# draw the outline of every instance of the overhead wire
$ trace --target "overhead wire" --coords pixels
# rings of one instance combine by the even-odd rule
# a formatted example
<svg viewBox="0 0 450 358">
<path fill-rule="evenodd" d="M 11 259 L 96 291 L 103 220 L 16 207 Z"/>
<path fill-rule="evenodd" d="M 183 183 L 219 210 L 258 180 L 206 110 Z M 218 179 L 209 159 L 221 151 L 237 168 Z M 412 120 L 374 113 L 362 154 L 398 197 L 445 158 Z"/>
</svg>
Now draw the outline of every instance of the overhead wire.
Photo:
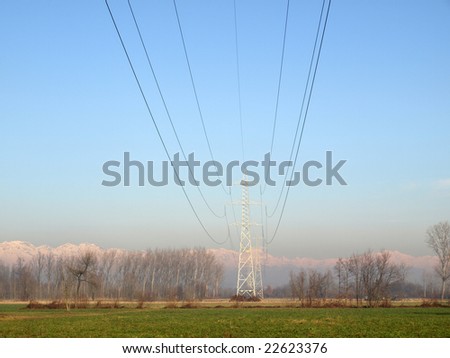
<svg viewBox="0 0 450 358">
<path fill-rule="evenodd" d="M 321 53 L 324 37 L 326 30 L 332 0 L 328 0 L 328 4 L 325 17 L 323 28 L 321 35 L 320 40 L 317 57 L 314 68 L 312 79 L 305 111 L 303 118 L 303 122 L 297 147 L 294 161 L 290 179 L 292 181 L 293 176 L 295 172 L 295 168 L 298 157 L 299 151 L 303 136 L 305 126 L 309 109 L 310 104 L 317 71 Z M 291 186 L 287 186 L 287 191 L 284 200 L 280 216 L 271 239 L 266 243 L 268 244 L 272 243 L 278 231 L 285 209 Z M 326 1 L 324 0 L 322 8 L 321 17 L 322 18 L 323 11 Z"/>
<path fill-rule="evenodd" d="M 201 109 L 200 102 L 196 86 L 194 79 L 192 68 L 190 62 L 183 30 L 179 14 L 177 5 L 176 0 L 173 0 L 173 3 L 177 22 L 181 40 L 182 42 L 185 58 L 189 73 L 195 99 L 204 134 L 207 144 L 210 155 L 212 160 L 215 161 L 214 156 L 212 149 L 204 120 L 203 113 Z M 224 187 L 222 182 L 221 184 L 222 189 L 229 195 L 231 202 L 234 217 L 236 218 L 231 191 L 231 186 L 227 192 Z M 241 122 L 241 130 L 242 146 L 242 150 L 244 150 L 243 144 L 242 127 L 242 120 Z M 235 31 L 236 29 L 236 6 L 234 6 L 235 22 Z M 236 39 L 237 42 L 237 36 Z"/>
<path fill-rule="evenodd" d="M 301 123 L 302 123 L 302 119 L 304 112 L 305 105 L 308 92 L 311 88 L 310 84 L 313 71 L 314 67 L 314 60 L 318 61 L 318 57 L 316 56 L 317 48 L 319 42 L 321 30 L 323 28 L 322 24 L 326 0 L 323 0 L 320 14 L 315 37 L 315 40 L 310 60 L 307 78 L 304 89 L 303 94 L 302 102 L 299 114 L 296 128 L 293 142 L 291 148 L 289 160 L 292 164 L 292 161 Z M 283 195 L 285 188 L 283 184 L 275 206 L 272 212 L 267 214 L 269 218 L 273 217 L 277 211 Z M 288 178 L 289 170 L 286 170 L 284 177 L 284 183 L 286 183 L 286 179 Z M 291 178 L 295 170 L 295 164 L 292 168 L 291 174 Z"/>
<path fill-rule="evenodd" d="M 244 138 L 243 131 L 242 103 L 241 88 L 240 70 L 239 51 L 238 32 L 237 15 L 237 11 L 236 0 L 234 0 L 233 3 L 234 30 L 235 49 L 236 67 L 236 73 L 238 96 L 238 111 L 240 128 L 241 146 L 242 156 L 242 160 L 245 160 Z M 235 212 L 234 207 L 233 199 L 231 195 L 231 187 L 230 190 L 231 206 L 232 204 L 234 218 L 236 225 L 235 227 L 237 236 L 239 239 L 239 231 L 237 227 L 237 220 Z"/>
<path fill-rule="evenodd" d="M 316 50 L 319 31 L 321 27 L 326 0 L 324 0 L 322 6 L 321 14 L 312 57 L 308 74 L 308 78 L 303 97 L 302 104 L 290 157 L 291 161 L 299 129 L 306 97 L 308 97 L 305 110 L 291 174 L 291 181 L 294 174 L 308 113 L 315 80 L 320 57 L 331 4 L 331 0 L 329 0 L 313 73 L 310 87 L 308 93 L 308 88 L 311 76 L 313 60 Z M 165 152 L 170 162 L 170 156 L 143 89 L 118 27 L 113 14 L 109 5 L 108 0 L 104 0 L 125 54 L 144 102 Z M 176 3 L 176 0 L 173 0 L 174 7 L 188 69 L 199 114 L 204 134 L 212 160 L 215 161 L 203 116 L 188 55 L 185 41 Z M 185 154 L 169 112 L 152 65 L 135 16 L 130 1 L 128 0 L 131 12 L 143 46 L 159 92 L 177 141 L 185 158 Z M 277 96 L 272 134 L 271 152 L 273 149 L 276 125 L 283 67 L 288 15 L 289 11 L 289 0 L 287 0 L 287 5 L 280 70 L 277 91 Z M 242 116 L 242 108 L 240 86 L 240 78 L 237 25 L 236 6 L 236 0 L 234 0 L 234 16 L 237 72 L 238 81 L 239 103 L 239 111 L 241 131 L 241 137 L 242 153 L 244 158 L 244 148 Z M 209 233 L 194 207 L 192 202 L 183 186 L 181 186 L 187 201 L 197 220 L 208 237 L 215 243 L 220 245 L 226 242 L 228 238 L 222 242 L 215 240 L 213 236 Z M 266 244 L 270 244 L 274 239 L 277 233 L 284 214 L 286 205 L 290 190 L 289 185 L 283 202 L 282 210 L 272 237 Z M 271 216 L 275 213 L 280 203 L 284 188 L 284 185 L 275 209 Z M 210 210 L 218 217 L 208 204 L 204 196 L 199 189 L 203 200 Z M 228 232 L 231 241 L 231 236 L 229 231 L 228 218 L 225 207 L 224 216 L 227 222 Z M 175 175 L 179 181 L 180 179 L 178 171 L 174 168 Z M 221 182 L 224 190 L 232 200 L 231 189 L 227 193 Z M 232 203 L 233 213 L 236 221 L 233 202 Z M 266 206 L 266 224 L 268 215 Z M 284 178 L 287 179 L 287 171 Z"/>
<path fill-rule="evenodd" d="M 236 0 L 234 0 L 234 20 L 235 44 L 236 66 L 237 79 L 238 99 L 238 105 L 239 117 L 240 127 L 241 141 L 242 157 L 244 161 L 245 159 L 244 141 L 243 128 L 242 108 L 241 85 L 240 72 L 239 49 L 238 34 L 237 15 Z"/>
<path fill-rule="evenodd" d="M 150 69 L 152 74 L 158 91 L 173 132 L 175 136 L 177 142 L 179 146 L 185 161 L 187 161 L 187 157 L 174 124 L 165 99 L 163 94 L 157 77 L 148 52 L 147 47 L 144 40 L 130 0 L 128 0 L 128 4 L 129 8 L 131 14 L 142 46 L 144 50 L 148 65 Z M 212 214 L 218 218 L 224 218 L 224 215 L 218 215 L 212 208 L 206 199 L 202 191 L 198 185 L 195 185 L 203 201 Z M 189 164 L 188 169 L 191 177 L 195 177 L 194 176 L 192 168 Z"/>
<path fill-rule="evenodd" d="M 127 49 L 124 42 L 120 31 L 115 20 L 113 13 L 109 5 L 108 0 L 104 0 L 106 5 L 115 29 L 119 38 L 120 42 L 128 61 L 128 63 L 132 72 L 141 95 L 146 107 L 148 113 L 152 121 L 160 141 L 164 149 L 166 155 L 171 163 L 171 160 L 169 152 L 160 131 L 152 112 L 150 106 L 138 77 L 132 61 L 130 57 Z M 182 190 L 186 199 L 198 222 L 207 236 L 214 242 L 219 245 L 223 244 L 228 240 L 222 241 L 218 241 L 209 233 L 194 207 L 192 202 L 187 193 L 183 185 L 181 185 Z M 179 182 L 180 180 L 178 171 L 174 168 L 174 172 Z"/>
<path fill-rule="evenodd" d="M 281 87 L 284 62 L 286 38 L 288 22 L 290 5 L 290 0 L 287 0 L 286 11 L 285 15 L 284 28 L 281 56 L 279 72 L 278 78 L 277 93 L 275 106 L 272 133 L 270 151 L 272 155 L 273 149 L 275 136 L 278 113 L 280 93 Z M 267 184 L 264 180 L 264 187 L 261 193 L 264 193 L 267 187 Z"/>
<path fill-rule="evenodd" d="M 201 109 L 200 103 L 194 79 L 193 73 L 190 62 L 187 50 L 184 34 L 181 23 L 176 2 L 176 0 L 173 0 L 173 3 L 177 21 L 179 31 L 182 42 L 185 57 L 190 77 L 191 84 L 192 86 L 197 108 L 201 122 L 203 131 L 207 144 L 210 155 L 213 161 L 215 161 L 212 149 L 209 138 L 207 132 L 202 110 Z M 222 188 L 226 192 L 225 188 L 223 187 L 223 183 L 221 183 Z"/>
</svg>

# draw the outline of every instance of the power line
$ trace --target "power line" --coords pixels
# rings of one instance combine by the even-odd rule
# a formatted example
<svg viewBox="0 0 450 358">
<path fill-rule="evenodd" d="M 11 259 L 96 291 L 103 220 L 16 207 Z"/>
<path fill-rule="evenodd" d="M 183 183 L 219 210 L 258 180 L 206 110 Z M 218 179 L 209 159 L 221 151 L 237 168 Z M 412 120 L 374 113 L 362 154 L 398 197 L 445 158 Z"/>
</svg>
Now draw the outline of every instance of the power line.
<svg viewBox="0 0 450 358">
<path fill-rule="evenodd" d="M 314 60 L 318 61 L 318 58 L 316 56 L 317 47 L 320 37 L 320 31 L 322 28 L 322 23 L 326 0 L 323 1 L 320 14 L 316 32 L 315 40 L 311 56 L 308 73 L 307 80 L 305 84 L 302 101 L 293 142 L 291 148 L 289 159 L 291 163 L 294 154 L 295 146 L 299 132 L 302 116 L 304 112 L 304 107 L 308 92 L 308 89 L 312 90 L 312 87 L 310 87 L 310 82 L 313 71 L 314 65 Z M 283 195 L 285 187 L 283 184 L 275 206 L 272 212 L 268 216 L 269 218 L 274 216 L 277 211 Z M 289 171 L 287 170 L 284 176 L 284 180 L 285 184 L 288 176 Z M 292 169 L 291 176 L 294 172 L 294 166 Z"/>
<path fill-rule="evenodd" d="M 295 170 L 296 163 L 298 158 L 299 151 L 303 136 L 306 121 L 308 113 L 314 85 L 318 67 L 320 57 L 325 33 L 328 21 L 329 13 L 331 5 L 331 0 L 329 0 L 326 12 L 325 19 L 321 36 L 320 41 L 317 57 L 315 65 L 309 93 L 301 130 L 294 161 L 290 179 L 292 181 Z M 277 233 L 284 213 L 287 200 L 290 190 L 290 186 L 288 186 L 285 198 L 283 204 L 281 213 L 278 221 L 273 235 L 271 239 L 266 244 L 270 244 L 274 239 Z M 321 20 L 322 18 L 323 11 L 326 1 L 324 0 L 323 3 L 321 15 Z"/>
<path fill-rule="evenodd" d="M 147 62 L 151 71 L 156 85 L 162 102 L 164 106 L 165 110 L 176 139 L 186 162 L 187 158 L 183 147 L 181 143 L 177 132 L 173 122 L 161 89 L 149 55 L 137 20 L 130 0 L 128 0 L 129 9 L 131 14 L 143 48 L 146 56 Z M 199 186 L 196 187 L 202 199 L 212 214 L 218 218 L 224 218 L 225 214 L 223 215 L 219 215 L 211 208 Z M 188 166 L 189 171 L 191 176 L 194 177 L 193 171 L 191 166 Z"/>
<path fill-rule="evenodd" d="M 179 30 L 183 46 L 184 53 L 187 65 L 189 72 L 191 82 L 195 98 L 197 107 L 203 130 L 204 136 L 205 136 L 210 155 L 213 161 L 215 161 L 214 157 L 209 138 L 207 132 L 200 104 L 194 79 L 193 74 L 190 63 L 186 45 L 184 35 L 182 28 L 180 19 L 176 3 L 176 0 L 173 0 L 173 3 Z M 222 182 L 222 187 L 225 192 L 227 191 L 224 188 Z"/>
<path fill-rule="evenodd" d="M 166 145 L 163 139 L 158 126 L 151 111 L 150 106 L 144 92 L 136 72 L 123 40 L 119 29 L 117 25 L 113 14 L 109 5 L 108 0 L 104 0 L 107 7 L 112 21 L 127 59 L 140 92 L 143 99 L 149 115 L 152 121 L 158 135 L 159 139 L 170 162 L 171 162 L 171 158 Z M 214 239 L 205 226 L 201 220 L 190 199 L 184 187 L 185 186 L 180 186 L 197 220 L 208 237 L 214 242 L 219 245 L 224 244 L 227 240 L 220 242 Z M 180 180 L 178 171 L 174 168 L 174 172 L 179 182 Z"/>
<path fill-rule="evenodd" d="M 277 93 L 276 104 L 275 109 L 273 126 L 271 143 L 270 152 L 274 151 L 273 150 L 276 126 L 278 114 L 278 110 L 279 102 L 280 92 L 282 77 L 284 61 L 285 48 L 287 29 L 289 13 L 289 8 L 290 0 L 287 0 L 286 12 L 285 19 L 283 39 L 282 50 L 279 73 Z"/>
<path fill-rule="evenodd" d="M 271 143 L 270 149 L 270 153 L 272 153 L 273 149 L 275 135 L 278 112 L 280 92 L 281 86 L 283 69 L 286 39 L 287 29 L 289 14 L 289 10 L 290 0 L 287 0 L 285 20 L 284 27 L 284 32 L 283 36 L 282 49 L 280 65 L 278 81 L 277 92 L 276 103 L 275 107 L 273 125 Z M 262 193 L 264 193 L 268 185 L 265 183 Z"/>
<path fill-rule="evenodd" d="M 188 55 L 187 48 L 183 31 L 177 7 L 176 0 L 173 0 L 173 3 L 176 17 L 179 31 L 183 46 L 184 53 L 187 65 L 194 94 L 198 111 L 202 126 L 204 135 L 206 140 L 210 155 L 212 160 L 215 161 L 212 149 L 210 143 L 205 124 L 200 104 L 194 79 L 193 74 Z M 225 189 L 222 182 L 221 186 L 224 192 L 228 194 L 231 200 L 232 200 L 231 188 L 229 188 L 228 193 Z M 234 210 L 234 205 L 232 208 L 234 217 L 236 217 Z"/>
<path fill-rule="evenodd" d="M 238 99 L 239 119 L 240 123 L 241 143 L 242 151 L 242 155 L 243 161 L 245 158 L 244 141 L 243 130 L 242 107 L 241 92 L 240 69 L 239 54 L 238 37 L 237 14 L 236 4 L 236 0 L 234 0 L 234 19 L 235 41 L 235 45 L 236 63 L 237 77 Z"/>
</svg>

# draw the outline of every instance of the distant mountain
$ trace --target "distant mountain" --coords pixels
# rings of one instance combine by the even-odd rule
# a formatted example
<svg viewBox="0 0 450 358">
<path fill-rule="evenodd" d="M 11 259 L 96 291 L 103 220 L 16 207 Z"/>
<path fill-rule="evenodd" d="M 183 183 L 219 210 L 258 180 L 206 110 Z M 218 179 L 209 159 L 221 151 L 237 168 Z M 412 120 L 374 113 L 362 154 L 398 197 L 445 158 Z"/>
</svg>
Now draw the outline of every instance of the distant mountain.
<svg viewBox="0 0 450 358">
<path fill-rule="evenodd" d="M 39 253 L 46 254 L 51 253 L 57 256 L 73 256 L 81 252 L 84 252 L 88 250 L 97 253 L 101 253 L 112 249 L 105 250 L 94 244 L 83 243 L 77 245 L 69 243 L 64 244 L 55 248 L 47 246 L 35 246 L 31 243 L 20 241 L 9 241 L 0 243 L 0 262 L 9 265 L 14 264 L 19 257 L 26 262 L 30 261 L 33 257 Z"/>
<path fill-rule="evenodd" d="M 124 249 L 104 249 L 94 244 L 87 243 L 75 244 L 67 243 L 55 248 L 47 246 L 35 246 L 31 243 L 19 241 L 0 242 L 0 263 L 11 265 L 15 263 L 19 257 L 27 262 L 40 252 L 43 254 L 51 253 L 58 257 L 73 256 L 88 250 L 98 254 L 111 251 L 114 251 L 119 254 L 128 252 Z M 322 259 L 318 259 L 301 257 L 290 258 L 268 254 L 262 256 L 261 262 L 263 268 L 264 284 L 273 286 L 274 287 L 287 284 L 290 272 L 301 269 L 316 269 L 322 271 L 333 268 L 337 260 L 336 258 Z M 436 262 L 436 258 L 432 256 L 420 256 L 418 257 L 405 254 L 398 251 L 390 251 L 391 255 L 392 261 L 398 264 L 403 264 L 409 268 L 408 273 L 408 279 L 414 281 L 420 281 L 424 271 L 432 271 L 433 266 Z M 223 248 L 217 249 L 209 249 L 209 251 L 214 253 L 218 261 L 223 263 L 225 271 L 223 287 L 234 287 L 237 273 L 238 253 L 235 251 Z"/>
</svg>

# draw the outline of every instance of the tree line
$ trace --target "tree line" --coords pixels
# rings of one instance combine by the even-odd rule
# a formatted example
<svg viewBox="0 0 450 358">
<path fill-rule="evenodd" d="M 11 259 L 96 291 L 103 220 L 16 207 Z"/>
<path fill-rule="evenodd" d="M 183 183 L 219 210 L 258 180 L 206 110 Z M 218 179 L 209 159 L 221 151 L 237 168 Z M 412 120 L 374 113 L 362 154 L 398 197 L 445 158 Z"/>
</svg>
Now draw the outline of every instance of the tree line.
<svg viewBox="0 0 450 358">
<path fill-rule="evenodd" d="M 384 301 L 391 299 L 391 287 L 395 284 L 403 281 L 405 276 L 406 270 L 402 265 L 393 264 L 390 260 L 391 254 L 387 251 L 376 253 L 368 251 L 362 254 L 355 254 L 348 258 L 339 258 L 334 268 L 336 280 L 335 282 L 331 269 L 323 273 L 314 270 L 291 272 L 290 279 L 290 286 L 293 297 L 297 298 L 305 305 L 312 305 L 316 299 L 335 298 L 349 300 L 355 300 L 357 306 L 363 302 L 371 307 L 379 305 Z"/>
<path fill-rule="evenodd" d="M 170 249 L 148 250 L 144 252 L 122 252 L 111 250 L 101 253 L 86 251 L 74 256 L 57 256 L 51 253 L 38 253 L 27 263 L 20 257 L 14 265 L 0 264 L 0 299 L 21 300 L 60 300 L 76 302 L 82 299 L 145 300 L 192 300 L 218 297 L 223 274 L 223 265 L 218 262 L 213 254 L 202 248 L 193 249 Z"/>
<path fill-rule="evenodd" d="M 315 270 L 291 272 L 289 286 L 292 297 L 300 300 L 302 304 L 311 305 L 314 300 L 331 297 L 348 300 L 355 300 L 357 305 L 364 303 L 371 307 L 376 306 L 388 301 L 399 293 L 404 296 L 412 293 L 417 297 L 418 290 L 416 285 L 405 281 L 406 267 L 392 263 L 390 253 L 386 251 L 375 253 L 370 250 L 362 254 L 354 254 L 348 258 L 339 258 L 335 264 L 334 271 L 337 283 L 334 280 L 333 273 L 329 270 L 325 273 Z M 438 223 L 428 228 L 425 241 L 428 247 L 432 249 L 437 258 L 437 263 L 433 269 L 440 280 L 440 299 L 444 300 L 446 293 L 446 284 L 450 278 L 450 225 L 447 221 Z M 428 297 L 429 291 L 433 291 L 432 276 L 424 273 L 423 292 L 423 297 Z"/>
<path fill-rule="evenodd" d="M 235 288 L 222 288 L 221 284 L 224 274 L 224 266 L 216 260 L 214 254 L 203 248 L 194 249 L 168 249 L 139 252 L 112 250 L 101 252 L 86 251 L 74 256 L 57 256 L 51 253 L 38 252 L 28 263 L 20 257 L 14 265 L 0 264 L 0 300 L 60 300 L 77 302 L 82 299 L 143 300 L 199 300 L 207 298 L 230 297 L 235 294 Z M 395 297 L 434 297 L 439 293 L 435 290 L 431 273 L 424 273 L 422 286 L 409 282 L 405 282 L 406 268 L 391 262 L 391 255 L 388 251 L 378 252 L 368 251 L 337 260 L 333 270 L 323 272 L 316 270 L 301 270 L 290 273 L 288 285 L 273 288 L 269 286 L 265 288 L 265 297 L 290 297 L 300 300 L 303 305 L 312 305 L 314 300 L 330 298 L 353 300 L 359 305 L 377 306 Z M 450 277 L 450 226 L 448 222 L 441 222 L 430 227 L 427 232 L 426 243 L 433 251 L 437 257 L 435 272 L 440 281 L 439 297 L 444 300 L 446 293 L 446 284 Z"/>
</svg>

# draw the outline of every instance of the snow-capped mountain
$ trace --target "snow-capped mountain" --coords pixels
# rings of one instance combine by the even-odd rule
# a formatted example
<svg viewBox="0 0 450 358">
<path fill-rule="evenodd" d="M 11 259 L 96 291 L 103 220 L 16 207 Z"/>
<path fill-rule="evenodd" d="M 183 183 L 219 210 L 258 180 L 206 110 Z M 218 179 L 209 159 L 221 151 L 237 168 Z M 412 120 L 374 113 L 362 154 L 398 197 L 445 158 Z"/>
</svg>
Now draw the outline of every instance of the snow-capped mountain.
<svg viewBox="0 0 450 358">
<path fill-rule="evenodd" d="M 25 262 L 29 262 L 37 253 L 46 254 L 52 253 L 56 256 L 73 256 L 81 252 L 89 250 L 98 253 L 105 251 L 96 245 L 84 243 L 82 244 L 76 245 L 68 243 L 54 248 L 47 246 L 36 246 L 30 243 L 21 241 L 9 241 L 0 243 L 0 262 L 7 265 L 13 264 L 20 258 Z"/>
</svg>

